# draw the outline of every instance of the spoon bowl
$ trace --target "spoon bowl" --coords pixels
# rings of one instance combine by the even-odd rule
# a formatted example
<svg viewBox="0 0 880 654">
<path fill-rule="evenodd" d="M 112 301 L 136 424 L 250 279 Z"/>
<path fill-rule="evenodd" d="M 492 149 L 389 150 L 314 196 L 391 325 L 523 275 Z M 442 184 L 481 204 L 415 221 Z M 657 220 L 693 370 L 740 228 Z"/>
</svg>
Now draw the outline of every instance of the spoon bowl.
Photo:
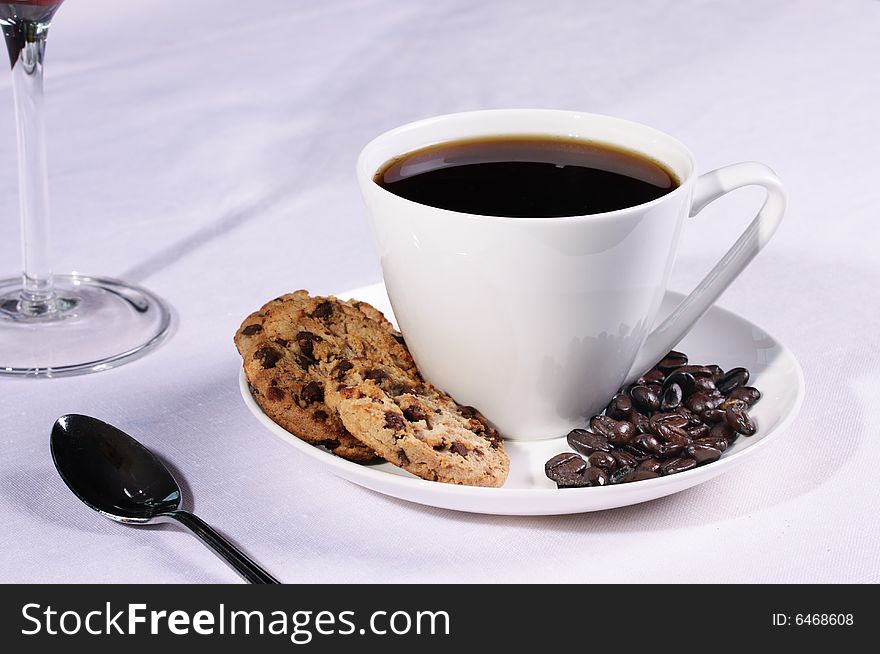
<svg viewBox="0 0 880 654">
<path fill-rule="evenodd" d="M 125 524 L 141 525 L 174 521 L 186 527 L 236 570 L 244 579 L 253 583 L 278 583 L 278 581 L 219 533 L 195 515 L 180 509 L 182 496 L 180 487 L 169 470 L 149 449 L 121 430 L 93 417 L 77 414 L 66 414 L 56 421 L 51 432 L 50 445 L 53 461 L 62 479 L 74 494 L 88 506 L 106 517 Z"/>
<path fill-rule="evenodd" d="M 151 451 L 129 435 L 113 426 L 91 417 L 77 414 L 69 414 L 59 418 L 53 426 L 50 443 L 53 460 L 60 475 L 67 485 L 85 504 L 109 518 L 123 523 L 145 524 L 163 514 L 177 510 L 181 501 L 180 487 L 168 469 Z"/>
</svg>

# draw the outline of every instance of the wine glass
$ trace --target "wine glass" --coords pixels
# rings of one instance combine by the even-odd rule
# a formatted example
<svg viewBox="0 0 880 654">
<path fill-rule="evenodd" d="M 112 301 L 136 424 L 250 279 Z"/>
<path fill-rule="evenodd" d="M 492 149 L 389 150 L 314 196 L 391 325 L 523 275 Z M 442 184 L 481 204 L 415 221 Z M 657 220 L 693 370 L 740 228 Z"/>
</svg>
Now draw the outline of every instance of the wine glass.
<svg viewBox="0 0 880 654">
<path fill-rule="evenodd" d="M 54 376 L 80 374 L 102 370 L 130 361 L 158 344 L 169 329 L 171 312 L 160 299 L 145 289 L 112 279 L 73 274 L 53 274 L 50 258 L 48 192 L 43 104 L 43 60 L 49 23 L 64 0 L 21 0 L 17 2 L 0 3 L 0 20 L 11 62 L 19 165 L 19 193 L 23 271 L 21 276 L 0 280 L 0 375 L 33 376 Z"/>
</svg>

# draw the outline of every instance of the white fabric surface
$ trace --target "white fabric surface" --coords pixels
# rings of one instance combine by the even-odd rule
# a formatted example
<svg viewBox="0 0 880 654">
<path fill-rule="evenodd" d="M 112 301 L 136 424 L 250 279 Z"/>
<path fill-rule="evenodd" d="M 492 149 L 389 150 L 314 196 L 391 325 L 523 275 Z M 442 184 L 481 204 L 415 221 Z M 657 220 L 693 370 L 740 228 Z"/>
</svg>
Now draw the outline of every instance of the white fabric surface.
<svg viewBox="0 0 880 654">
<path fill-rule="evenodd" d="M 119 425 L 175 464 L 196 513 L 229 535 L 276 575 L 287 582 L 571 581 L 880 582 L 880 520 L 876 438 L 880 415 L 880 261 L 877 256 L 880 163 L 878 32 L 880 2 L 872 0 L 539 2 L 399 1 L 70 0 L 58 13 L 50 37 L 47 66 L 49 151 L 57 269 L 112 276 L 146 284 L 174 306 L 179 324 L 170 342 L 140 361 L 98 375 L 47 381 L 0 381 L 0 582 L 233 582 L 238 578 L 194 538 L 172 527 L 135 529 L 106 521 L 73 498 L 53 469 L 48 450 L 49 428 L 62 412 L 85 412 Z M 767 162 L 781 175 L 791 195 L 788 214 L 774 240 L 721 300 L 789 344 L 804 366 L 808 398 L 789 432 L 743 466 L 709 483 L 663 500 L 604 513 L 542 518 L 487 517 L 426 508 L 384 497 L 339 480 L 260 428 L 241 402 L 236 385 L 239 359 L 230 339 L 241 318 L 268 298 L 298 288 L 330 293 L 379 280 L 353 170 L 359 147 L 381 131 L 409 120 L 459 110 L 521 106 L 567 108 L 612 114 L 652 124 L 680 138 L 696 152 L 701 171 L 748 158 Z M 687 228 L 671 287 L 687 291 L 741 230 L 761 194 L 746 190 L 714 204 Z M 0 273 L 19 270 L 15 156 L 10 82 L 0 76 L 0 140 Z"/>
</svg>

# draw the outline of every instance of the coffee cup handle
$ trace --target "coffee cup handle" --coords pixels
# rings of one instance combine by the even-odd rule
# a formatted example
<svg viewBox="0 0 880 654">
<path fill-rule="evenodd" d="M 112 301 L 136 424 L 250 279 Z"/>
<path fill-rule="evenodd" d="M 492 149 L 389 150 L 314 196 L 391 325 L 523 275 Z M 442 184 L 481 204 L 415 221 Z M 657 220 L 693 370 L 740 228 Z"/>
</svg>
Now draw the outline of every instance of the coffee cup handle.
<svg viewBox="0 0 880 654">
<path fill-rule="evenodd" d="M 697 321 L 766 244 L 779 226 L 786 206 L 786 195 L 780 180 L 770 168 L 758 162 L 744 162 L 723 167 L 702 175 L 697 179 L 689 217 L 693 217 L 709 204 L 728 192 L 747 186 L 756 185 L 766 188 L 766 199 L 756 216 L 739 238 L 699 284 L 669 315 L 665 320 L 648 335 L 628 375 L 628 384 L 659 362 L 687 334 Z"/>
</svg>

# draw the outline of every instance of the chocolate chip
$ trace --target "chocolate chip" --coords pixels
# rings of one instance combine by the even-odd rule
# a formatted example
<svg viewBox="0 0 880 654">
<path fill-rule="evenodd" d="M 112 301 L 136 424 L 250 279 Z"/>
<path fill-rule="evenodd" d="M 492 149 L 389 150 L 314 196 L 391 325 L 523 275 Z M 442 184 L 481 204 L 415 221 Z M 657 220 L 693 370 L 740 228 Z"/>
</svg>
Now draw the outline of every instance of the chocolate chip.
<svg viewBox="0 0 880 654">
<path fill-rule="evenodd" d="M 314 411 L 313 418 L 320 422 L 326 421 L 330 417 L 325 411 L 321 410 Z"/>
<path fill-rule="evenodd" d="M 463 444 L 459 442 L 453 442 L 450 446 L 450 450 L 455 453 L 461 456 L 466 458 L 470 450 Z"/>
<path fill-rule="evenodd" d="M 407 421 L 412 422 L 416 422 L 424 420 L 427 421 L 427 416 L 420 406 L 411 406 L 403 409 L 403 414 Z"/>
<path fill-rule="evenodd" d="M 298 365 L 303 371 L 306 371 L 317 362 L 315 360 L 302 354 L 295 354 L 294 359 Z"/>
<path fill-rule="evenodd" d="M 266 392 L 266 396 L 268 400 L 275 401 L 281 401 L 284 397 L 284 392 L 279 388 L 275 386 L 270 386 Z"/>
<path fill-rule="evenodd" d="M 389 376 L 385 371 L 377 369 L 372 369 L 374 370 L 369 370 L 364 373 L 364 379 L 369 380 L 377 381 L 377 382 L 387 378 Z"/>
<path fill-rule="evenodd" d="M 333 378 L 337 381 L 341 381 L 345 378 L 346 373 L 354 367 L 348 360 L 343 358 L 335 365 L 331 372 Z"/>
<path fill-rule="evenodd" d="M 329 317 L 332 313 L 332 304 L 328 301 L 324 301 L 317 305 L 317 306 L 311 315 L 316 318 L 325 318 Z"/>
<path fill-rule="evenodd" d="M 463 405 L 458 407 L 460 415 L 466 418 L 476 418 L 478 414 L 477 410 L 471 406 Z"/>
<path fill-rule="evenodd" d="M 264 369 L 269 369 L 274 368 L 276 364 L 281 358 L 281 353 L 277 351 L 273 348 L 268 346 L 264 346 L 255 351 L 253 358 L 256 360 L 261 360 L 261 364 Z"/>
<path fill-rule="evenodd" d="M 384 415 L 385 419 L 385 428 L 396 431 L 400 431 L 404 429 L 404 419 L 399 415 L 390 411 L 386 411 Z"/>
<path fill-rule="evenodd" d="M 242 335 L 251 336 L 259 333 L 263 331 L 262 325 L 258 324 L 252 324 L 244 327 L 241 331 Z"/>
<path fill-rule="evenodd" d="M 307 406 L 313 403 L 324 401 L 324 391 L 321 385 L 315 381 L 311 381 L 303 387 L 300 393 L 300 396 Z"/>
<path fill-rule="evenodd" d="M 491 446 L 494 450 L 501 446 L 503 440 L 496 430 L 489 428 L 483 435 L 483 437 L 490 441 Z"/>
</svg>

